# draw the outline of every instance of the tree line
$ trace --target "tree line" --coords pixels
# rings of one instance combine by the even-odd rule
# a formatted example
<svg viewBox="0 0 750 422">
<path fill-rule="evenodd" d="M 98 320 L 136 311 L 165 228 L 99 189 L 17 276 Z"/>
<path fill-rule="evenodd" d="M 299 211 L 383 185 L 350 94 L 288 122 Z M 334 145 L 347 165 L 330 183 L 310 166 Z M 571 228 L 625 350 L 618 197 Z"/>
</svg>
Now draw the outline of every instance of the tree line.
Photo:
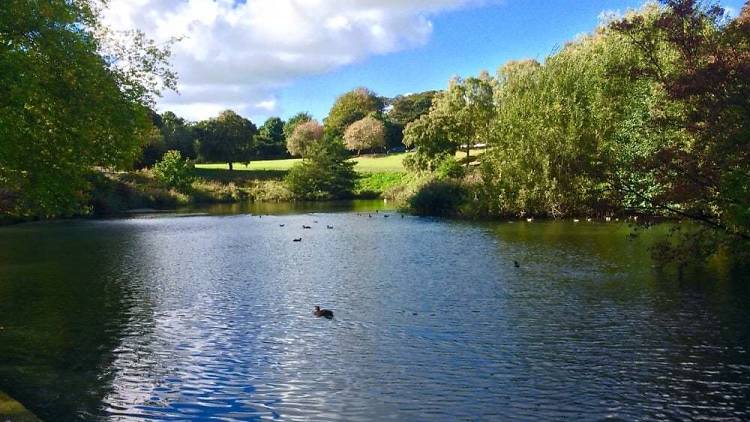
<svg viewBox="0 0 750 422">
<path fill-rule="evenodd" d="M 294 157 L 305 157 L 312 145 L 326 137 L 341 140 L 346 149 L 359 155 L 363 152 L 383 152 L 403 147 L 402 139 L 405 126 L 428 111 L 435 93 L 433 91 L 396 97 L 392 99 L 381 97 L 366 88 L 357 88 L 338 97 L 328 115 L 321 124 L 306 112 L 297 113 L 286 121 L 278 117 L 270 117 L 259 127 L 249 119 L 231 110 L 222 111 L 217 117 L 197 122 L 190 122 L 168 111 L 161 114 L 151 111 L 150 116 L 153 128 L 146 138 L 136 167 L 151 167 L 169 150 L 179 151 L 182 157 L 203 162 L 223 162 L 228 164 L 231 171 L 233 163 L 262 159 L 276 159 Z"/>
</svg>

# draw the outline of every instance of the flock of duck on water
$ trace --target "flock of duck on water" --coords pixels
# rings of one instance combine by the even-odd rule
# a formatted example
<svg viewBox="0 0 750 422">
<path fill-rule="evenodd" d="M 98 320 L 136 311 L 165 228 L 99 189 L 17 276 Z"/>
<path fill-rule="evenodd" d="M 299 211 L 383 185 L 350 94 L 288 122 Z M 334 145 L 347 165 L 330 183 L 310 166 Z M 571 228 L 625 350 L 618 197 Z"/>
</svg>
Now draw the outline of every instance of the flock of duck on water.
<svg viewBox="0 0 750 422">
<path fill-rule="evenodd" d="M 322 317 L 328 319 L 332 319 L 334 316 L 333 311 L 326 309 L 321 309 L 320 306 L 315 306 L 313 313 L 316 317 Z M 311 230 L 312 226 L 302 224 L 302 230 Z M 293 238 L 293 242 L 302 242 L 302 237 L 297 238 Z M 326 224 L 326 229 L 333 230 L 334 226 Z M 388 218 L 391 216 L 388 214 L 382 214 L 384 218 Z M 286 224 L 279 224 L 279 227 L 285 228 Z M 373 218 L 372 213 L 368 213 L 368 218 Z M 319 222 L 315 219 L 312 223 L 316 224 Z M 374 213 L 381 214 L 377 209 Z M 362 213 L 358 213 L 358 216 L 362 216 Z M 262 215 L 258 215 L 258 218 L 262 218 Z M 404 216 L 402 213 L 401 217 L 403 220 Z"/>
<path fill-rule="evenodd" d="M 328 319 L 332 319 L 334 316 L 333 311 L 327 309 L 323 309 L 316 305 L 313 312 L 314 316 L 319 318 L 322 317 Z M 308 230 L 312 229 L 312 226 L 302 224 L 302 230 Z M 520 264 L 516 259 L 513 262 L 515 268 L 520 268 Z M 609 216 L 604 217 L 605 222 L 610 222 L 614 219 Z M 627 218 L 633 221 L 637 221 L 638 217 L 636 216 L 632 216 Z M 533 217 L 526 218 L 526 222 L 531 223 L 534 221 Z M 292 239 L 295 242 L 302 242 L 302 237 Z M 334 226 L 326 224 L 326 229 L 333 230 Z M 573 223 L 579 223 L 581 219 L 574 218 Z M 590 217 L 585 219 L 588 223 L 594 220 Z M 383 218 L 389 218 L 390 214 L 383 214 Z M 373 218 L 372 213 L 368 213 L 368 218 Z M 286 226 L 286 224 L 278 224 L 282 228 Z M 615 218 L 614 221 L 619 222 L 620 218 Z M 318 220 L 314 220 L 313 223 L 317 224 Z M 380 214 L 377 209 L 374 213 Z M 405 215 L 401 214 L 401 218 L 403 219 Z M 362 216 L 362 213 L 358 213 L 358 216 Z M 262 218 L 262 214 L 257 217 Z"/>
</svg>

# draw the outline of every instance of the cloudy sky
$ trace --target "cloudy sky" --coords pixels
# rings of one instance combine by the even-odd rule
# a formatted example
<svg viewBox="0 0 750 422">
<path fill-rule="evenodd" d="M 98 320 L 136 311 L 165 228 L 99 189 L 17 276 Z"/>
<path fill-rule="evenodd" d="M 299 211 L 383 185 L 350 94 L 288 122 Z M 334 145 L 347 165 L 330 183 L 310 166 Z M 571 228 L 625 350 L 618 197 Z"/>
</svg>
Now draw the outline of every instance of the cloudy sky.
<svg viewBox="0 0 750 422">
<path fill-rule="evenodd" d="M 211 117 L 229 107 L 259 123 L 272 114 L 287 117 L 299 111 L 309 111 L 319 118 L 324 117 L 337 95 L 358 86 L 366 86 L 386 96 L 443 88 L 451 76 L 474 74 L 483 69 L 494 70 L 506 60 L 531 57 L 540 59 L 567 40 L 594 28 L 601 13 L 608 10 L 624 10 L 641 5 L 644 0 L 246 0 L 111 0 L 105 22 L 116 30 L 140 29 L 161 43 L 173 37 L 182 38 L 173 48 L 173 64 L 180 77 L 178 94 L 167 92 L 158 105 L 161 111 L 171 110 L 191 121 Z M 724 0 L 722 4 L 736 10 L 742 6 L 742 0 Z"/>
</svg>

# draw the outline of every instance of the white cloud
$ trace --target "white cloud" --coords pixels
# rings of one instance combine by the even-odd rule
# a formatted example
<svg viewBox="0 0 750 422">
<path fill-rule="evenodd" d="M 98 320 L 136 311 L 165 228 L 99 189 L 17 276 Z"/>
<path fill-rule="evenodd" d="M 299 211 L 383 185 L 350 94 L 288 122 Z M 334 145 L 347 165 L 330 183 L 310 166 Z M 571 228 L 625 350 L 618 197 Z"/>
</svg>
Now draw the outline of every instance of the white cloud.
<svg viewBox="0 0 750 422">
<path fill-rule="evenodd" d="M 278 113 L 277 91 L 285 85 L 305 76 L 328 72 L 371 56 L 417 47 L 427 43 L 433 30 L 430 18 L 434 14 L 483 2 L 479 0 L 250 0 L 243 2 L 232 0 L 111 0 L 104 21 L 116 30 L 141 29 L 158 42 L 164 42 L 173 37 L 183 37 L 173 48 L 173 66 L 180 76 L 179 89 L 182 94 L 167 93 L 158 105 L 162 110 L 171 109 L 191 119 L 208 118 L 226 108 L 232 108 L 245 115 Z"/>
</svg>

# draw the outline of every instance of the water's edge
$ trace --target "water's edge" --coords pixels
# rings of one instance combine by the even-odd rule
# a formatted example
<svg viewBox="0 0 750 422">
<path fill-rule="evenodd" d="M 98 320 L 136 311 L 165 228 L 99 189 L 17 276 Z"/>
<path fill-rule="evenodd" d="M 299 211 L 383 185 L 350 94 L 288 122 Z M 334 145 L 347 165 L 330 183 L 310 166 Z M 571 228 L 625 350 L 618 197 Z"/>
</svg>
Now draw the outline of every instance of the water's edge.
<svg viewBox="0 0 750 422">
<path fill-rule="evenodd" d="M 42 421 L 22 404 L 5 393 L 0 390 L 0 418 L 5 422 L 40 422 Z"/>
</svg>

